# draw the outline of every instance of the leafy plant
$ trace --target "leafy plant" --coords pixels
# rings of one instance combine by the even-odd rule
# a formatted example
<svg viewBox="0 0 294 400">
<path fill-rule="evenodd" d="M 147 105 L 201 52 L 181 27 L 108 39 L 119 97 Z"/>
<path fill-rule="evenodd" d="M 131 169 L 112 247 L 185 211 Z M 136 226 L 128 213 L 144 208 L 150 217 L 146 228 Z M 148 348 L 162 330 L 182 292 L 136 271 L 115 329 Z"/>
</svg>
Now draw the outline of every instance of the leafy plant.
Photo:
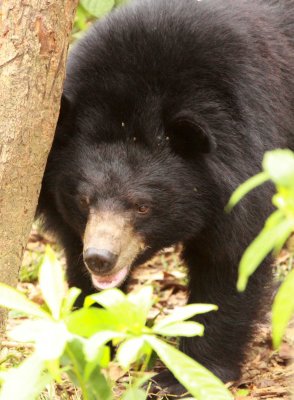
<svg viewBox="0 0 294 400">
<path fill-rule="evenodd" d="M 262 162 L 263 172 L 251 178 L 241 185 L 233 194 L 226 209 L 231 210 L 247 193 L 256 187 L 270 180 L 275 184 L 277 191 L 273 197 L 272 201 L 277 210 L 271 215 L 267 220 L 263 229 L 257 237 L 246 250 L 241 260 L 239 270 L 239 277 L 237 285 L 239 291 L 244 291 L 250 276 L 257 268 L 267 255 L 273 251 L 276 253 L 280 250 L 290 235 L 294 230 L 294 153 L 289 150 L 283 150 L 279 149 L 266 153 Z M 292 294 L 294 287 L 294 271 L 290 272 L 281 286 L 275 298 L 272 311 L 273 333 L 273 342 L 275 347 L 279 346 L 281 342 L 283 334 L 294 312 L 294 298 Z"/>
<path fill-rule="evenodd" d="M 89 14 L 97 18 L 101 18 L 102 17 L 108 13 L 115 7 L 121 5 L 127 1 L 125 0 L 80 0 L 80 3 Z"/>
<path fill-rule="evenodd" d="M 83 34 L 92 22 L 96 19 L 98 19 L 106 15 L 113 9 L 127 2 L 129 0 L 80 0 L 77 10 L 75 19 L 74 23 L 73 36 L 74 39 L 79 39 Z"/>
<path fill-rule="evenodd" d="M 45 386 L 54 380 L 61 383 L 63 373 L 67 375 L 75 385 L 80 387 L 84 400 L 113 400 L 112 385 L 106 372 L 111 359 L 109 345 L 110 341 L 118 347 L 115 360 L 126 372 L 134 362 L 140 372 L 145 372 L 153 350 L 154 350 L 170 370 L 195 398 L 199 400 L 213 398 L 220 400 L 232 399 L 231 395 L 218 379 L 202 366 L 162 340 L 157 336 L 186 336 L 203 335 L 204 328 L 201 324 L 187 320 L 195 315 L 216 310 L 216 306 L 208 304 L 192 304 L 181 308 L 157 322 L 152 328 L 146 326 L 147 317 L 152 304 L 152 288 L 148 286 L 126 295 L 118 289 L 113 289 L 87 296 L 83 308 L 73 311 L 73 305 L 80 292 L 76 287 L 66 291 L 63 272 L 53 251 L 48 246 L 39 274 L 39 284 L 46 304 L 42 307 L 31 301 L 16 290 L 0 283 L 0 305 L 22 312 L 32 317 L 14 329 L 10 335 L 14 340 L 35 343 L 35 349 L 32 355 L 19 366 L 0 373 L 0 378 L 3 383 L 0 395 L 1 400 L 13 399 L 24 400 L 35 399 Z M 148 378 L 144 377 L 129 386 L 123 395 L 122 400 L 145 399 L 147 394 L 139 387 Z M 98 303 L 102 308 L 91 307 Z"/>
</svg>

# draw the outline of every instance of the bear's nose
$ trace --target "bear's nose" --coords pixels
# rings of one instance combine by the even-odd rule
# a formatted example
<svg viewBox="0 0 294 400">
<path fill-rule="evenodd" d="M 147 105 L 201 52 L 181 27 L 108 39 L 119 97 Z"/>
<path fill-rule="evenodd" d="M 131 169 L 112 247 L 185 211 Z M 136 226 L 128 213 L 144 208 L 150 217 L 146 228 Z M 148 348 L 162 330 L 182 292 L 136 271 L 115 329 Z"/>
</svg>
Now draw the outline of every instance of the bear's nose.
<svg viewBox="0 0 294 400">
<path fill-rule="evenodd" d="M 98 274 L 104 274 L 110 271 L 114 266 L 117 260 L 118 256 L 111 252 L 105 249 L 98 249 L 90 247 L 84 251 L 84 260 L 88 267 L 93 273 Z"/>
</svg>

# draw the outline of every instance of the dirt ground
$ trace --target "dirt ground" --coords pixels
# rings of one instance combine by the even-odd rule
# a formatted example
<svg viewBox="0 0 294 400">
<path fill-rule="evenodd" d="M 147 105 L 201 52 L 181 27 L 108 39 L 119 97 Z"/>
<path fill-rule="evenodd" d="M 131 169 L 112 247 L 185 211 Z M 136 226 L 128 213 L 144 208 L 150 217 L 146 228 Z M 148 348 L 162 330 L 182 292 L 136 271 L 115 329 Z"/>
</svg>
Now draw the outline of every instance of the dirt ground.
<svg viewBox="0 0 294 400">
<path fill-rule="evenodd" d="M 291 387 L 294 387 L 294 364 L 290 361 L 294 359 L 294 321 L 289 326 L 282 345 L 279 351 L 273 351 L 271 343 L 270 323 L 258 327 L 256 337 L 250 348 L 250 353 L 243 369 L 242 379 L 238 382 L 228 383 L 228 387 L 234 395 L 236 400 L 275 400 L 280 399 L 287 400 L 294 399 L 291 395 Z M 131 288 L 147 283 L 153 285 L 156 299 L 155 305 L 152 310 L 150 318 L 166 314 L 172 309 L 185 304 L 187 295 L 186 285 L 187 281 L 186 271 L 178 256 L 178 249 L 171 248 L 165 250 L 152 260 L 134 271 L 130 284 Z M 54 245 L 50 239 L 46 239 L 35 230 L 33 230 L 27 248 L 20 277 L 19 289 L 28 294 L 30 298 L 36 301 L 40 301 L 38 287 L 36 283 L 37 269 L 46 244 L 48 242 Z M 30 352 L 30 346 L 20 347 L 17 343 L 13 343 L 6 337 L 2 343 L 0 355 L 0 362 L 12 352 L 14 360 L 21 360 L 25 354 Z M 80 398 L 76 390 L 69 385 L 54 388 L 54 396 L 41 398 L 46 399 L 52 399 L 56 400 L 67 399 L 76 400 Z M 276 274 L 283 275 L 288 269 L 292 268 L 292 258 L 287 250 L 283 250 L 277 261 L 275 269 Z M 121 371 L 114 365 L 111 375 L 116 382 L 117 388 L 116 392 L 119 400 L 120 388 L 126 380 Z M 11 312 L 7 329 L 12 328 L 19 320 L 17 314 Z M 60 258 L 64 264 L 63 254 L 59 252 Z M 161 369 L 160 365 L 156 367 Z"/>
</svg>

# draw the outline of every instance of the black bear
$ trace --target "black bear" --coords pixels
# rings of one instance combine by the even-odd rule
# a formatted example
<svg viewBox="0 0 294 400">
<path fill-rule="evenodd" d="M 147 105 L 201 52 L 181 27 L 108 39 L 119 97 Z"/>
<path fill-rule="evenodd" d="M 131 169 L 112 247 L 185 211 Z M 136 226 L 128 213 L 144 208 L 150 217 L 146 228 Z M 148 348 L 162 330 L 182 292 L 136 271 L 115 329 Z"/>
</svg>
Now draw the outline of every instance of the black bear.
<svg viewBox="0 0 294 400">
<path fill-rule="evenodd" d="M 203 338 L 186 338 L 181 341 L 181 349 L 207 367 L 224 381 L 234 380 L 239 376 L 241 363 L 255 324 L 263 314 L 271 278 L 270 259 L 266 260 L 250 280 L 247 290 L 241 294 L 236 291 L 238 263 L 245 249 L 258 233 L 271 210 L 272 185 L 263 185 L 243 200 L 231 214 L 225 214 L 224 208 L 232 192 L 245 180 L 259 171 L 264 152 L 275 148 L 294 147 L 294 1 L 230 0 L 134 0 L 94 24 L 70 54 L 60 114 L 54 142 L 47 164 L 41 192 L 38 211 L 44 218 L 46 227 L 54 232 L 65 249 L 69 284 L 80 287 L 85 295 L 93 291 L 123 285 L 133 267 L 147 260 L 161 248 L 183 242 L 183 259 L 189 268 L 189 302 L 215 303 L 220 310 L 197 319 L 207 327 Z M 168 373 L 163 373 L 157 380 L 171 393 L 180 394 L 184 388 Z"/>
</svg>

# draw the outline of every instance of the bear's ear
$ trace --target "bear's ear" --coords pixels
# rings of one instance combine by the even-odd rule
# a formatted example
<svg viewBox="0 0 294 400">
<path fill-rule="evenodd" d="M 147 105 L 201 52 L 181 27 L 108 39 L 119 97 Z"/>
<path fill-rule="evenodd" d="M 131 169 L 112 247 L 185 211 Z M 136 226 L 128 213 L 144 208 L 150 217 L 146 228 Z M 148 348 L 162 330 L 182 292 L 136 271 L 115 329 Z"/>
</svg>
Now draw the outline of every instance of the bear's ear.
<svg viewBox="0 0 294 400">
<path fill-rule="evenodd" d="M 212 151 L 216 146 L 214 139 L 206 127 L 202 124 L 197 123 L 191 115 L 185 113 L 176 115 L 170 123 L 168 127 L 168 134 L 170 142 L 171 147 L 175 153 L 180 155 L 185 158 L 194 158 L 197 154 L 202 153 L 208 153 Z"/>
</svg>

